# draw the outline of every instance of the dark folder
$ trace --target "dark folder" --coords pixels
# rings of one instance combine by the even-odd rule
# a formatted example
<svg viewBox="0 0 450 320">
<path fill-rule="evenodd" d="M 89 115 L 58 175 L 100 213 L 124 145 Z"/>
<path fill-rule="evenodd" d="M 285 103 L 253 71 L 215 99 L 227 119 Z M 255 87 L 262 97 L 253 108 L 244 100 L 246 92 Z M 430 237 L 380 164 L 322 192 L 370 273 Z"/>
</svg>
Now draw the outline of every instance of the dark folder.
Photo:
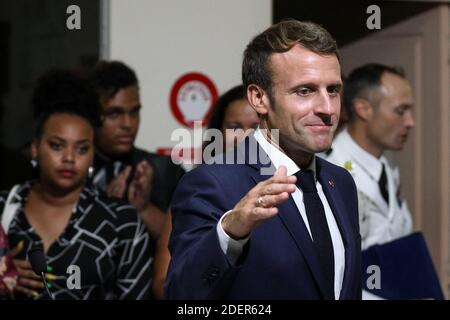
<svg viewBox="0 0 450 320">
<path fill-rule="evenodd" d="M 418 232 L 382 245 L 375 245 L 367 249 L 362 252 L 363 274 L 363 288 L 373 294 L 386 299 L 436 299 L 440 300 L 444 299 L 443 293 L 424 238 L 420 232 Z M 372 286 L 376 283 L 373 277 L 376 273 L 376 268 L 368 268 L 372 265 L 378 266 L 380 271 L 380 288 L 370 288 L 366 285 Z M 367 270 L 371 270 L 368 274 Z"/>
</svg>

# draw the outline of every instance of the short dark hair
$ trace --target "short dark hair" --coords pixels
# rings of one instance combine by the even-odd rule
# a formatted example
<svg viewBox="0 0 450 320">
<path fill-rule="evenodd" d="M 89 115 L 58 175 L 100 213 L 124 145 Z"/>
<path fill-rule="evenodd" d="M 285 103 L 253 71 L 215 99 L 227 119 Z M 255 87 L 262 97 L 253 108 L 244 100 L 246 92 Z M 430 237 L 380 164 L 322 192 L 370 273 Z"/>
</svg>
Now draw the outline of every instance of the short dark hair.
<svg viewBox="0 0 450 320">
<path fill-rule="evenodd" d="M 336 42 L 326 29 L 312 22 L 302 22 L 295 20 L 285 20 L 274 25 L 255 37 L 248 45 L 244 52 L 242 71 L 242 78 L 245 89 L 251 84 L 257 85 L 267 92 L 271 100 L 272 98 L 272 87 L 271 72 L 269 62 L 270 56 L 274 53 L 281 53 L 286 52 L 296 45 L 299 44 L 315 53 L 323 55 L 335 55 L 340 60 Z"/>
<path fill-rule="evenodd" d="M 38 80 L 32 96 L 32 100 L 34 124 L 34 137 L 39 138 L 42 136 L 45 124 L 52 115 L 57 114 L 70 114 L 78 116 L 86 120 L 94 129 L 101 125 L 101 107 L 95 91 L 86 79 L 81 78 L 69 71 L 60 69 L 52 69 L 41 77 Z"/>
<path fill-rule="evenodd" d="M 208 129 L 216 129 L 222 131 L 224 121 L 226 112 L 231 103 L 238 100 L 245 99 L 246 97 L 246 92 L 243 85 L 239 85 L 230 89 L 220 96 L 213 108 L 213 112 L 209 121 L 208 125 Z M 202 149 L 206 149 L 204 148 L 215 140 L 208 141 L 209 137 L 207 137 L 203 144 Z"/>
<path fill-rule="evenodd" d="M 343 101 L 344 107 L 350 121 L 354 121 L 355 117 L 354 102 L 356 98 L 364 99 L 372 103 L 376 107 L 378 103 L 373 96 L 372 93 L 378 90 L 381 85 L 381 78 L 384 73 L 392 73 L 404 79 L 404 73 L 402 69 L 397 67 L 393 67 L 376 63 L 370 63 L 361 66 L 353 70 L 345 80 L 344 83 L 344 88 Z"/>
<path fill-rule="evenodd" d="M 92 84 L 100 95 L 105 95 L 109 98 L 113 97 L 118 91 L 124 88 L 135 85 L 138 86 L 138 81 L 137 77 L 135 73 L 132 69 L 122 62 L 118 61 L 100 61 L 96 66 L 90 76 L 90 80 Z"/>
<path fill-rule="evenodd" d="M 230 89 L 219 97 L 219 98 L 215 104 L 212 115 L 209 122 L 208 127 L 210 129 L 215 129 L 222 130 L 224 120 L 226 111 L 229 105 L 233 102 L 238 100 L 245 99 L 246 95 L 243 85 L 239 85 Z"/>
</svg>

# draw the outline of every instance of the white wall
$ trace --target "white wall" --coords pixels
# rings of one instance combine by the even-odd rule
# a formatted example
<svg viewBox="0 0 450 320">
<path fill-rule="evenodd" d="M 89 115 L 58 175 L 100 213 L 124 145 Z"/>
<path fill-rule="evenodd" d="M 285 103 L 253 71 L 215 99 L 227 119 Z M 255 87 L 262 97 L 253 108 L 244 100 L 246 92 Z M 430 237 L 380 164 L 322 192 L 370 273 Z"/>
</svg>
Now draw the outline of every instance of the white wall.
<svg viewBox="0 0 450 320">
<path fill-rule="evenodd" d="M 242 54 L 249 40 L 270 25 L 272 17 L 271 0 L 188 0 L 134 0 L 130 1 L 109 0 L 109 53 L 105 53 L 107 58 L 122 60 L 136 70 L 140 83 L 143 109 L 141 114 L 142 122 L 136 145 L 149 150 L 155 150 L 159 147 L 168 147 L 175 146 L 176 142 L 170 142 L 170 134 L 174 129 L 182 127 L 171 114 L 169 103 L 170 88 L 182 74 L 192 71 L 204 73 L 214 82 L 220 94 L 241 81 L 241 70 Z"/>
</svg>

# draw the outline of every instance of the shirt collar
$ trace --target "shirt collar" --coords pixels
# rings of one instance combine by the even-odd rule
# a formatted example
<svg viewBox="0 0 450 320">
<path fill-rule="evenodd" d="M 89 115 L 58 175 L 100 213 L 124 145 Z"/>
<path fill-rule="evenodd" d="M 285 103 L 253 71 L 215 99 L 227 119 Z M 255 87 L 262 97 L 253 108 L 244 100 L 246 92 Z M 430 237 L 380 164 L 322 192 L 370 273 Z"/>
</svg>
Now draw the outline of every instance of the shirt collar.
<svg viewBox="0 0 450 320">
<path fill-rule="evenodd" d="M 36 182 L 36 180 L 29 180 L 19 185 L 14 194 L 11 200 L 11 203 L 20 203 L 22 207 L 23 206 L 25 205 L 29 192 L 32 187 Z"/>
<path fill-rule="evenodd" d="M 383 162 L 387 166 L 387 161 L 384 156 L 377 158 L 359 146 L 353 139 L 348 132 L 347 127 L 341 132 L 343 142 L 348 150 L 349 154 L 351 154 L 354 161 L 367 172 L 372 176 L 372 178 L 378 181 L 381 175 Z"/>
<path fill-rule="evenodd" d="M 290 158 L 282 151 L 278 148 L 269 142 L 263 134 L 258 126 L 254 133 L 254 137 L 263 150 L 267 154 L 276 170 L 282 165 L 286 166 L 287 170 L 287 177 L 295 174 L 301 170 L 294 161 Z M 314 175 L 314 179 L 316 180 L 316 158 L 314 154 L 312 160 L 307 169 L 312 170 Z"/>
<path fill-rule="evenodd" d="M 115 163 L 123 163 L 127 165 L 131 165 L 133 162 L 136 148 L 133 146 L 131 150 L 127 153 L 122 155 L 117 156 L 108 158 L 102 155 L 98 152 L 97 151 L 94 155 L 94 166 L 97 168 L 103 167 L 108 165 L 112 165 Z"/>
<path fill-rule="evenodd" d="M 82 215 L 89 206 L 94 202 L 93 198 L 98 196 L 100 192 L 95 186 L 87 182 L 80 194 L 80 196 L 73 208 L 71 216 L 69 220 L 69 225 L 73 225 Z M 28 196 L 31 189 L 38 180 L 29 180 L 20 185 L 16 191 L 13 200 L 12 198 L 12 203 L 18 203 L 22 209 L 25 207 Z"/>
</svg>

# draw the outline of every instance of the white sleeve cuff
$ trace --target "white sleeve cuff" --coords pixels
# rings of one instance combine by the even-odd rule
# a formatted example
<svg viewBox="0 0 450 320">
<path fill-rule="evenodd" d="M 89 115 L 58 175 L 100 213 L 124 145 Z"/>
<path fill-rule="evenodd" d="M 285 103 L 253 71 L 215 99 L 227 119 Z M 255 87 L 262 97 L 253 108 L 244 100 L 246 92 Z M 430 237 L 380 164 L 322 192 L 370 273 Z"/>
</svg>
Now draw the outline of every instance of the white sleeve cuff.
<svg viewBox="0 0 450 320">
<path fill-rule="evenodd" d="M 227 257 L 231 263 L 231 264 L 235 265 L 238 259 L 242 253 L 244 245 L 248 242 L 250 236 L 240 240 L 235 240 L 229 237 L 223 229 L 222 225 L 222 221 L 225 216 L 231 212 L 230 210 L 221 216 L 216 228 L 219 240 L 220 246 L 223 252 Z"/>
</svg>

